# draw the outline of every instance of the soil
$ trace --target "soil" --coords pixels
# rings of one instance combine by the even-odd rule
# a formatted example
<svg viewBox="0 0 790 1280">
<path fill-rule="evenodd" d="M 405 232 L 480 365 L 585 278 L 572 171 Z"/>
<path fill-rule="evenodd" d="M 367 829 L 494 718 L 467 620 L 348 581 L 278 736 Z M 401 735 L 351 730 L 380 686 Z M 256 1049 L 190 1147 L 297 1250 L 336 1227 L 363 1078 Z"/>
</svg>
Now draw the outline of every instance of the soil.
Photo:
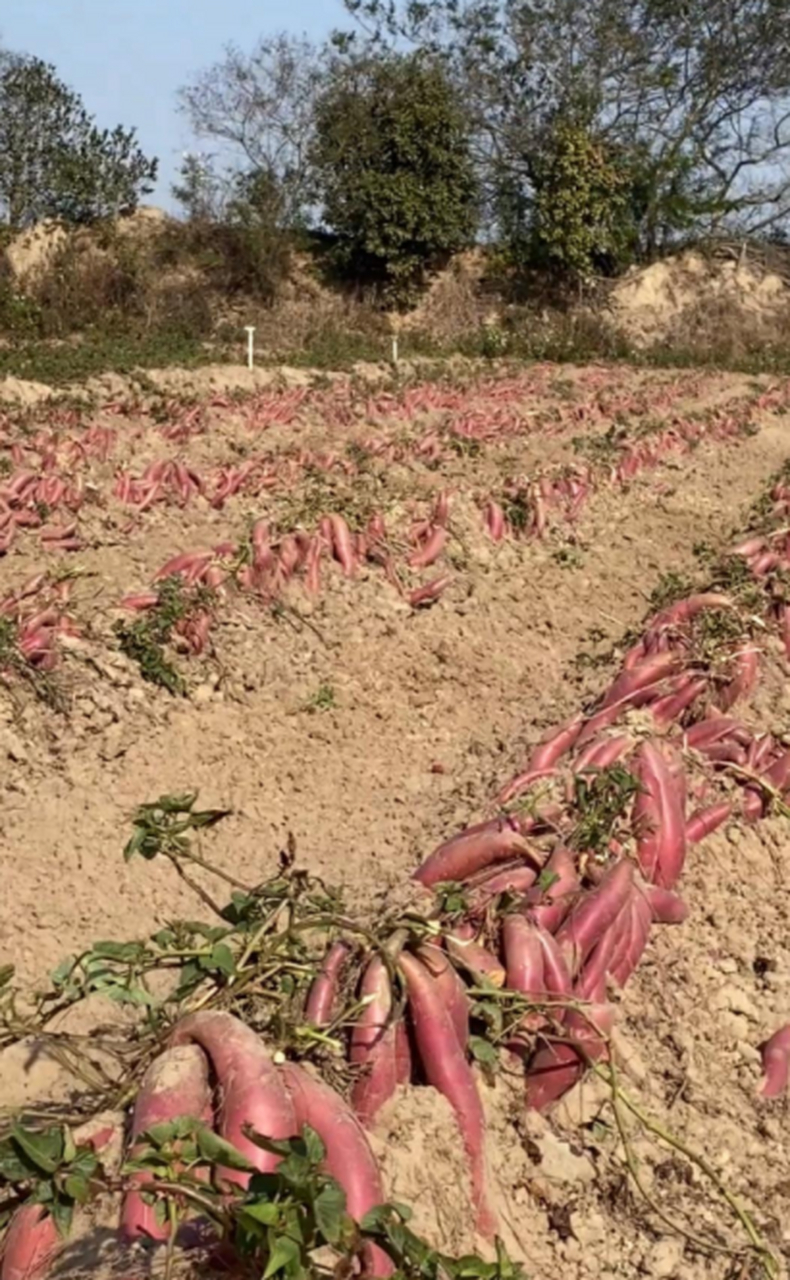
<svg viewBox="0 0 790 1280">
<path fill-rule="evenodd" d="M 554 520 L 545 539 L 511 538 L 494 545 L 483 529 L 479 503 L 506 479 L 578 463 L 585 446 L 622 419 L 628 426 L 736 403 L 765 389 L 733 376 L 544 368 L 477 381 L 455 408 L 373 409 L 369 383 L 311 384 L 292 418 L 254 431 L 245 399 L 208 406 L 199 432 L 174 444 L 163 436 L 162 422 L 180 418 L 172 380 L 166 400 L 82 409 L 58 428 L 62 439 L 102 424 L 119 432 L 111 457 L 80 464 L 92 502 L 79 510 L 81 552 L 47 557 L 34 529 L 19 536 L 0 565 L 0 597 L 45 567 L 79 567 L 70 610 L 82 633 L 67 642 L 57 673 L 58 709 L 45 703 L 23 681 L 0 693 L 0 834 L 5 890 L 0 908 L 0 961 L 14 963 L 24 984 L 40 983 L 61 959 L 100 938 L 141 938 L 173 918 L 200 918 L 206 909 L 168 863 L 122 860 L 133 807 L 164 793 L 199 791 L 200 804 L 234 811 L 199 846 L 225 871 L 252 885 L 275 873 L 283 849 L 295 848 L 298 865 L 343 888 L 349 909 L 372 916 L 441 839 L 493 810 L 493 797 L 543 731 L 595 696 L 611 671 L 603 656 L 643 619 L 662 575 L 696 573 L 701 545 L 722 546 L 788 454 L 790 416 L 758 411 L 755 433 L 672 456 L 625 487 L 601 486 L 572 524 Z M 726 830 L 692 852 L 683 887 L 692 915 L 684 926 L 657 930 L 645 960 L 619 1003 L 617 1039 L 624 1092 L 677 1139 L 708 1159 L 752 1212 L 771 1246 L 790 1257 L 790 1156 L 786 1145 L 787 1101 L 758 1102 L 760 1040 L 790 1016 L 790 959 L 786 820 L 772 819 L 755 831 Z M 534 1279 L 640 1275 L 721 1279 L 740 1274 L 728 1253 L 706 1257 L 689 1237 L 714 1231 L 727 1248 L 744 1235 L 697 1165 L 618 1108 L 647 1199 L 629 1177 L 607 1087 L 588 1079 L 546 1119 L 525 1111 L 519 1073 L 513 1068 L 482 1089 L 489 1122 L 489 1164 L 505 1243 Z M 444 489 L 453 492 L 447 564 L 454 582 L 432 608 L 413 612 L 376 567 L 350 581 L 329 567 L 319 597 L 289 586 L 281 610 L 235 595 L 218 612 L 206 654 L 177 660 L 190 685 L 185 699 L 150 686 L 117 647 L 112 629 L 124 593 L 144 589 L 169 555 L 242 537 L 253 518 L 309 523 L 329 498 L 351 517 L 381 506 L 398 538 Z M 202 474 L 263 451 L 279 460 L 321 450 L 343 456 L 370 438 L 415 442 L 447 418 L 485 419 L 504 401 L 518 424 L 478 447 L 427 463 L 405 448 L 401 459 L 346 478 L 285 467 L 283 485 L 212 508 L 203 500 L 136 513 L 112 495 L 118 471 L 139 475 L 151 460 L 178 455 Z M 451 1111 L 433 1089 L 408 1087 L 384 1114 L 374 1139 L 389 1196 L 415 1206 L 414 1226 L 443 1250 L 461 1253 L 474 1247 L 465 1160 Z M 0 1106 L 66 1099 L 75 1086 L 60 1065 L 26 1044 L 1 1055 Z M 59 1262 L 58 1276 L 134 1274 L 113 1251 L 111 1205 Z M 790 709 L 786 672 L 777 654 L 754 714 L 782 726 Z M 43 423 L 8 415 L 5 432 L 30 442 Z M 66 1024 L 83 1031 L 107 1012 L 84 1008 Z"/>
</svg>

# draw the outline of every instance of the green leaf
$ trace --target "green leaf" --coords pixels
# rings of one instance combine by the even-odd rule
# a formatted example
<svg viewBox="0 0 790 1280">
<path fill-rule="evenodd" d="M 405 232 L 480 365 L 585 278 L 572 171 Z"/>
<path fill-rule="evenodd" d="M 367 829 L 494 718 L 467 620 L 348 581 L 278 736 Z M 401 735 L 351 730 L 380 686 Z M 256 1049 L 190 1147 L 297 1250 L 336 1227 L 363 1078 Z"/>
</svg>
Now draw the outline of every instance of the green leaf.
<svg viewBox="0 0 790 1280">
<path fill-rule="evenodd" d="M 15 1121 L 11 1130 L 13 1139 L 25 1155 L 37 1168 L 46 1173 L 52 1174 L 56 1172 L 62 1160 L 63 1146 L 63 1135 L 61 1129 L 52 1129 L 37 1134 L 25 1129 Z"/>
<path fill-rule="evenodd" d="M 317 1132 L 310 1126 L 305 1124 L 302 1128 L 302 1136 L 306 1157 L 317 1167 L 323 1162 L 326 1156 L 326 1150 L 325 1145 Z"/>
<path fill-rule="evenodd" d="M 496 1066 L 499 1056 L 496 1048 L 486 1038 L 479 1036 L 473 1035 L 469 1037 L 469 1048 L 475 1060 L 483 1065 L 491 1067 Z"/>
<path fill-rule="evenodd" d="M 338 1245 L 342 1239 L 344 1221 L 346 1216 L 346 1195 L 342 1188 L 336 1181 L 328 1179 L 313 1201 L 313 1209 L 317 1227 L 327 1241 L 333 1245 Z"/>
<path fill-rule="evenodd" d="M 141 1136 L 143 1140 L 150 1141 L 155 1149 L 159 1149 L 173 1142 L 177 1135 L 176 1121 L 164 1121 L 148 1127 Z"/>
<path fill-rule="evenodd" d="M 67 1237 L 70 1231 L 73 1219 L 74 1205 L 62 1202 L 54 1202 L 51 1207 L 51 1213 L 59 1235 L 63 1238 Z"/>
<path fill-rule="evenodd" d="M 72 1174 L 67 1177 L 64 1182 L 64 1190 L 67 1196 L 78 1204 L 83 1205 L 87 1203 L 91 1196 L 90 1186 L 88 1180 L 80 1175 Z"/>
<path fill-rule="evenodd" d="M 0 966 L 0 990 L 8 986 L 15 976 L 15 966 L 11 964 L 3 966 Z"/>
<path fill-rule="evenodd" d="M 301 1255 L 300 1245 L 295 1241 L 285 1236 L 281 1236 L 276 1239 L 271 1251 L 267 1265 L 261 1280 L 267 1280 L 281 1270 L 288 1270 L 300 1261 Z"/>
<path fill-rule="evenodd" d="M 243 1204 L 242 1213 L 257 1222 L 267 1226 L 275 1226 L 280 1219 L 281 1211 L 277 1204 L 267 1200 L 258 1200 Z"/>
<path fill-rule="evenodd" d="M 235 958 L 229 947 L 224 943 L 219 943 L 213 948 L 210 959 L 212 968 L 217 969 L 228 977 L 234 974 L 236 966 Z"/>
<path fill-rule="evenodd" d="M 240 1171 L 247 1172 L 253 1171 L 254 1167 L 245 1156 L 230 1143 L 221 1138 L 203 1125 L 198 1131 L 197 1138 L 199 1151 L 202 1158 L 209 1163 Z"/>
</svg>

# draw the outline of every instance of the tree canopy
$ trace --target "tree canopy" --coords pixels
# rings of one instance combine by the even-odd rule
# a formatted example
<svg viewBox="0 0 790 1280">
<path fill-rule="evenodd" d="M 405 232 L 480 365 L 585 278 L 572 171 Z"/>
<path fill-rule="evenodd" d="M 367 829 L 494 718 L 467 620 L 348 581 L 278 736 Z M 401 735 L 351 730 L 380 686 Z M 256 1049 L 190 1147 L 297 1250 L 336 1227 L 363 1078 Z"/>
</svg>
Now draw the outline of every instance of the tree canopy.
<svg viewBox="0 0 790 1280">
<path fill-rule="evenodd" d="M 135 209 L 142 196 L 151 192 L 157 171 L 157 160 L 146 158 L 137 142 L 135 130 L 118 126 L 112 130 L 100 129 L 88 113 L 79 95 L 62 82 L 54 67 L 37 58 L 5 53 L 0 56 L 0 211 L 12 228 L 22 228 L 48 216 L 72 223 L 86 223 Z"/>
</svg>

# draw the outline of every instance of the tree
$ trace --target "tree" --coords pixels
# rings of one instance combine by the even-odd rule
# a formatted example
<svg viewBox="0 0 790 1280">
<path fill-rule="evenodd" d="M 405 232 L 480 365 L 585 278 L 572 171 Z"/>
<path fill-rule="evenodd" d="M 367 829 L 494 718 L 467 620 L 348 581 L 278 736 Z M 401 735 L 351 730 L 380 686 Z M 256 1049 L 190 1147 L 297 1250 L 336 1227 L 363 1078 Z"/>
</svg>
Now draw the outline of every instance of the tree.
<svg viewBox="0 0 790 1280">
<path fill-rule="evenodd" d="M 325 63 L 325 53 L 305 39 L 282 34 L 260 40 L 249 56 L 230 45 L 222 60 L 207 69 L 179 92 L 181 108 L 197 137 L 222 144 L 231 170 L 264 175 L 268 183 L 281 189 L 282 219 L 289 224 L 301 222 L 309 202 L 311 179 L 309 155 L 313 137 L 314 106 Z"/>
<path fill-rule="evenodd" d="M 594 137 L 584 125 L 560 119 L 548 134 L 544 148 L 536 156 L 533 169 L 535 195 L 534 200 L 533 233 L 538 252 L 553 267 L 581 282 L 612 264 L 621 265 L 628 257 L 633 232 L 630 176 L 626 167 L 620 167 L 602 142 Z"/>
<path fill-rule="evenodd" d="M 729 227 L 745 234 L 762 232 L 782 223 L 790 210 L 790 25 L 787 0 L 599 0 L 437 0 L 346 0 L 346 7 L 364 24 L 376 47 L 407 39 L 443 58 L 473 116 L 476 161 L 493 211 L 502 191 L 535 200 L 536 163 L 552 120 L 582 116 L 593 136 L 624 157 L 634 180 L 633 206 L 641 251 L 648 255 L 665 249 L 682 230 L 713 231 Z"/>
<path fill-rule="evenodd" d="M 325 222 L 336 237 L 336 260 L 356 278 L 376 283 L 393 301 L 408 302 L 428 267 L 469 244 L 476 229 L 476 184 L 470 156 L 466 121 L 454 89 L 438 62 L 419 56 L 374 55 L 336 61 L 332 82 L 318 100 L 316 111 L 316 142 L 312 153 Z"/>
<path fill-rule="evenodd" d="M 58 78 L 55 68 L 36 58 L 5 54 L 0 59 L 0 207 L 8 223 L 15 228 L 25 227 L 45 217 L 59 218 L 72 223 L 84 223 L 134 210 L 141 197 L 151 192 L 157 171 L 157 160 L 146 158 L 136 141 L 135 131 L 119 126 L 112 131 L 99 129 L 84 107 L 81 98 Z"/>
</svg>

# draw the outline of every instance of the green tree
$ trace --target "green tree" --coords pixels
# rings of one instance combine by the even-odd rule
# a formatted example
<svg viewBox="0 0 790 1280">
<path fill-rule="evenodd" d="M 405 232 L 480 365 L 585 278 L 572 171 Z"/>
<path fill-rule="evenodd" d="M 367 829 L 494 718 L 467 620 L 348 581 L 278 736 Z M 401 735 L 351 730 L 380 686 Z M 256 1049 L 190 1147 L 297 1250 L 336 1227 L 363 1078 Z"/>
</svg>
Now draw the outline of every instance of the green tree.
<svg viewBox="0 0 790 1280">
<path fill-rule="evenodd" d="M 592 136 L 625 159 L 634 181 L 631 203 L 640 250 L 647 256 L 664 251 L 680 233 L 730 230 L 758 235 L 784 223 L 790 213 L 790 25 L 787 0 L 483 0 L 348 0 L 345 4 L 375 47 L 402 47 L 404 40 L 442 59 L 471 113 L 475 159 L 494 225 L 502 201 L 511 214 L 536 198 L 536 168 L 553 120 L 584 118 Z"/>
<path fill-rule="evenodd" d="M 316 139 L 313 155 L 317 188 L 326 224 L 336 237 L 336 261 L 354 278 L 380 287 L 388 301 L 407 304 L 431 267 L 473 241 L 477 219 L 477 189 L 469 147 L 467 123 L 457 95 L 440 64 L 423 56 L 373 55 L 337 61 L 332 82 L 317 102 Z"/>
<path fill-rule="evenodd" d="M 605 145 L 583 125 L 561 120 L 555 124 L 533 162 L 534 201 L 532 230 L 537 251 L 553 267 L 582 282 L 603 268 L 622 265 L 628 258 L 633 238 L 631 178 L 627 167 L 618 164 Z"/>
<path fill-rule="evenodd" d="M 11 227 L 22 228 L 48 216 L 72 223 L 86 223 L 133 210 L 142 197 L 151 191 L 157 174 L 157 160 L 147 158 L 138 145 L 134 129 L 100 130 L 87 112 L 79 95 L 59 80 L 55 68 L 36 58 L 5 54 L 0 59 L 0 210 Z"/>
</svg>

